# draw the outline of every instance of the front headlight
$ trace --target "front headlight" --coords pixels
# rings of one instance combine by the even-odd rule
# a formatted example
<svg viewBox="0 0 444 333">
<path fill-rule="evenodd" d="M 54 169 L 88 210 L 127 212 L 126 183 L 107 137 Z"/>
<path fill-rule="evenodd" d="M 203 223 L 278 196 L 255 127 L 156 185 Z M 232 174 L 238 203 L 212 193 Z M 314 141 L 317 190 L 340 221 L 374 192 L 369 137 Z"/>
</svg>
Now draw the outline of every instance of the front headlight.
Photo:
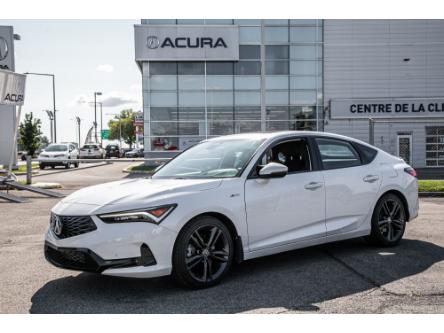
<svg viewBox="0 0 444 333">
<path fill-rule="evenodd" d="M 146 222 L 151 223 L 158 224 L 170 214 L 177 206 L 177 204 L 167 205 L 154 207 L 146 209 L 135 210 L 104 214 L 98 216 L 103 222 L 108 223 L 117 223 L 140 222 Z"/>
</svg>

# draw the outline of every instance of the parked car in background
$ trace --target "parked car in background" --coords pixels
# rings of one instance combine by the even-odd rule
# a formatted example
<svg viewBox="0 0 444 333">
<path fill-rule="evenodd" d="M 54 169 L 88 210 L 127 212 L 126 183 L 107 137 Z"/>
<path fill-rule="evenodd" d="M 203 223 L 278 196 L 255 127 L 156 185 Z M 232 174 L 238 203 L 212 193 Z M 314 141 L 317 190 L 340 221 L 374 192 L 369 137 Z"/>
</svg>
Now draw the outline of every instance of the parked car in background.
<svg viewBox="0 0 444 333">
<path fill-rule="evenodd" d="M 134 149 L 129 151 L 125 153 L 125 157 L 132 158 L 140 157 L 144 157 L 144 152 L 143 154 L 144 149 L 142 148 L 139 149 L 137 148 Z"/>
<path fill-rule="evenodd" d="M 145 278 L 172 274 L 176 280 L 190 287 L 201 288 L 215 285 L 227 274 L 232 263 L 305 247 L 363 236 L 370 242 L 383 247 L 395 246 L 401 241 L 408 222 L 418 215 L 418 184 L 415 170 L 401 159 L 359 140 L 343 136 L 321 132 L 288 131 L 283 132 L 228 135 L 204 141 L 188 149 L 160 168 L 150 178 L 128 179 L 84 188 L 61 200 L 52 210 L 45 245 L 45 258 L 56 266 L 114 276 Z M 391 252 L 408 255 L 405 246 Z"/>
<path fill-rule="evenodd" d="M 128 152 L 132 150 L 133 149 L 127 148 L 121 148 L 120 151 L 120 157 L 125 157 L 126 152 Z"/>
<path fill-rule="evenodd" d="M 98 144 L 93 143 L 89 144 L 85 144 L 80 150 L 80 158 L 83 159 L 102 159 L 105 157 L 105 153 L 104 149 Z"/>
<path fill-rule="evenodd" d="M 73 164 L 76 168 L 79 166 L 79 162 L 70 162 L 66 160 L 79 158 L 79 152 L 77 148 L 72 144 L 68 143 L 60 144 L 55 143 L 47 146 L 38 156 L 38 160 L 40 169 L 43 169 L 48 166 L 55 168 L 55 166 L 63 166 L 68 169 Z"/>
<path fill-rule="evenodd" d="M 118 145 L 114 144 L 110 144 L 106 146 L 105 151 L 105 157 L 108 158 L 114 157 L 119 158 L 120 156 L 120 150 Z"/>
</svg>

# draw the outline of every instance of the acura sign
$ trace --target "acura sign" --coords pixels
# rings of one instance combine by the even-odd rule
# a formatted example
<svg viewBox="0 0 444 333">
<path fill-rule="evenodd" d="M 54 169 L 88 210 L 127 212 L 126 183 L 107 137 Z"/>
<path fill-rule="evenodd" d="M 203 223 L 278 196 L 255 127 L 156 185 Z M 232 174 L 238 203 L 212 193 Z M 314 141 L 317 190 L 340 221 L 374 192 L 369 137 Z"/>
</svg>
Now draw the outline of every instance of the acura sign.
<svg viewBox="0 0 444 333">
<path fill-rule="evenodd" d="M 24 101 L 25 85 L 26 80 L 26 76 L 22 74 L 18 74 L 13 72 L 8 71 L 0 70 L 0 104 L 11 105 L 23 105 Z"/>
<path fill-rule="evenodd" d="M 389 99 L 333 99 L 330 101 L 331 119 L 357 119 L 380 118 L 391 118 L 393 119 L 413 117 L 418 118 L 429 118 L 444 117 L 444 98 L 393 98 Z"/>
<path fill-rule="evenodd" d="M 214 26 L 164 25 L 160 26 L 150 25 L 135 25 L 135 39 L 136 61 L 174 61 L 178 60 L 183 61 L 191 60 L 202 61 L 206 60 L 221 61 L 235 61 L 239 60 L 239 31 L 238 26 Z"/>
<path fill-rule="evenodd" d="M 8 55 L 9 49 L 8 43 L 6 39 L 4 37 L 0 36 L 0 61 L 1 61 L 5 60 Z"/>
</svg>

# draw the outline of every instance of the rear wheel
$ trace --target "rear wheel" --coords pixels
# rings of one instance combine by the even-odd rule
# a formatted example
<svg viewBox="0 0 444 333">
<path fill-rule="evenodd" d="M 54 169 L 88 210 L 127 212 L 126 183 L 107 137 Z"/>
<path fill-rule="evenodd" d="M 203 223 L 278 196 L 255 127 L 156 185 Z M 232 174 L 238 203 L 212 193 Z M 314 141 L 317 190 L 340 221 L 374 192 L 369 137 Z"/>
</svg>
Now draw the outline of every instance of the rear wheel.
<svg viewBox="0 0 444 333">
<path fill-rule="evenodd" d="M 173 277 L 180 283 L 186 286 L 197 288 L 203 288 L 212 286 L 220 282 L 229 270 L 233 259 L 234 245 L 231 235 L 225 224 L 216 218 L 209 216 L 203 216 L 197 218 L 184 227 L 179 235 L 175 245 L 173 256 Z"/>
<path fill-rule="evenodd" d="M 406 209 L 401 199 L 395 194 L 390 193 L 383 196 L 378 202 L 372 216 L 371 234 L 366 238 L 372 243 L 384 246 L 393 246 L 399 243 L 403 236 L 405 229 L 407 217 Z"/>
<path fill-rule="evenodd" d="M 39 164 L 39 168 L 42 170 L 45 169 L 45 165 L 43 164 Z"/>
</svg>

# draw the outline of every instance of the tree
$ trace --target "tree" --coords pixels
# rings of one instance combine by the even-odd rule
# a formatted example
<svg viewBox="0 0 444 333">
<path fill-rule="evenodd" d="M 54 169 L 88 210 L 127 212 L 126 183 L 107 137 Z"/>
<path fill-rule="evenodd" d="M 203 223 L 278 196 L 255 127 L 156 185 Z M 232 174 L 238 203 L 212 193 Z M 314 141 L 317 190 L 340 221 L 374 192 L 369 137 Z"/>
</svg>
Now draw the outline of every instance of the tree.
<svg viewBox="0 0 444 333">
<path fill-rule="evenodd" d="M 50 144 L 50 142 L 47 136 L 41 136 L 40 148 L 44 148 Z"/>
<path fill-rule="evenodd" d="M 121 128 L 121 136 L 122 140 L 132 148 L 132 147 L 136 140 L 135 130 L 134 126 L 134 122 L 136 114 L 132 109 L 127 109 L 121 111 L 119 116 L 115 116 L 114 119 L 111 119 L 108 124 L 110 131 L 109 140 L 120 140 L 120 126 Z"/>
<path fill-rule="evenodd" d="M 28 155 L 33 156 L 37 150 L 40 146 L 41 140 L 41 120 L 37 118 L 34 118 L 32 112 L 25 115 L 25 119 L 20 125 L 19 131 L 20 137 L 19 142 L 27 153 Z"/>
</svg>

